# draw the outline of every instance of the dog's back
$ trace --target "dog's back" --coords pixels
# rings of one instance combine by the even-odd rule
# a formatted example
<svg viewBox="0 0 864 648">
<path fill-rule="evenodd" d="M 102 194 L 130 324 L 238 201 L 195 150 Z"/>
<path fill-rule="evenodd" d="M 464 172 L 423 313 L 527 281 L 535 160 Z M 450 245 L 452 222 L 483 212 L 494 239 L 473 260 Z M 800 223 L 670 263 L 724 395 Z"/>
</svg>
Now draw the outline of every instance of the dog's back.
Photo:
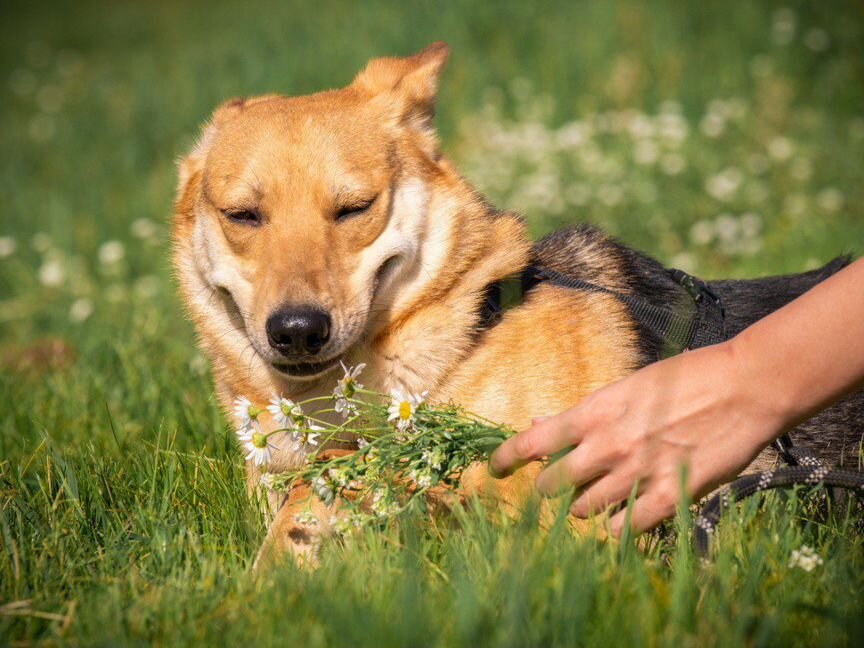
<svg viewBox="0 0 864 648">
<path fill-rule="evenodd" d="M 618 242 L 591 226 L 581 225 L 552 233 L 534 246 L 533 265 L 636 297 L 658 307 L 681 303 L 682 289 L 663 266 L 655 260 Z M 783 306 L 848 265 L 851 259 L 843 255 L 820 268 L 804 273 L 747 280 L 727 280 L 711 281 L 710 286 L 722 299 L 726 312 L 726 333 L 730 337 Z M 862 441 L 862 422 L 864 418 L 864 391 L 858 391 L 797 427 L 792 433 L 794 442 L 811 450 L 831 464 L 857 462 Z M 638 332 L 643 366 L 660 358 L 665 342 L 657 332 L 646 326 L 634 316 L 634 327 Z M 760 468 L 773 461 L 771 453 L 764 453 L 755 465 Z"/>
</svg>

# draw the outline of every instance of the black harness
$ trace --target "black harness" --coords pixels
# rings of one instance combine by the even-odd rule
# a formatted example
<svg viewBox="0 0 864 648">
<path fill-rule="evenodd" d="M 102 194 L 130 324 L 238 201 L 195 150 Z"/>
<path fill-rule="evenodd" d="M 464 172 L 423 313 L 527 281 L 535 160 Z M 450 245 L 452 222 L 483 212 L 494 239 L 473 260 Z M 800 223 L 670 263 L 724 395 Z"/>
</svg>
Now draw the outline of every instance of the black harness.
<svg viewBox="0 0 864 648">
<path fill-rule="evenodd" d="M 659 306 L 635 295 L 621 292 L 546 268 L 528 267 L 518 276 L 505 279 L 489 286 L 481 315 L 481 327 L 486 330 L 499 322 L 505 310 L 520 303 L 532 288 L 543 283 L 580 291 L 608 294 L 627 306 L 636 322 L 657 336 L 663 343 L 664 351 L 663 358 L 688 350 L 716 344 L 728 339 L 726 323 L 726 310 L 721 298 L 706 282 L 683 271 L 675 269 L 668 270 L 669 275 L 686 294 L 693 306 L 685 313 L 663 306 Z"/>
</svg>

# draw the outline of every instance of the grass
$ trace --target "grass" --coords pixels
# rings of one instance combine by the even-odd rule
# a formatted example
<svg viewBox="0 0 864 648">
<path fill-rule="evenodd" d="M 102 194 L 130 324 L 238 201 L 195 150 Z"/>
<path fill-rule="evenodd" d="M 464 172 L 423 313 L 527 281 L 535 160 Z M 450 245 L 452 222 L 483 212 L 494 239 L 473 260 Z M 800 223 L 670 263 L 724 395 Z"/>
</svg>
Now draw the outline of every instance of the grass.
<svg viewBox="0 0 864 648">
<path fill-rule="evenodd" d="M 244 492 L 240 455 L 213 398 L 210 378 L 174 294 L 166 256 L 176 156 L 189 145 L 198 125 L 217 103 L 230 96 L 276 91 L 301 93 L 345 83 L 373 55 L 411 52 L 438 38 L 449 41 L 454 53 L 443 83 L 439 121 L 445 148 L 499 204 L 524 210 L 536 235 L 578 219 L 594 221 L 667 262 L 710 276 L 798 271 L 855 248 L 864 237 L 864 83 L 864 17 L 858 4 L 637 2 L 523 3 L 315 3 L 148 3 L 5 4 L 0 66 L 3 156 L 0 160 L 0 394 L 0 644 L 163 645 L 257 643 L 319 645 L 845 645 L 860 637 L 864 564 L 858 523 L 838 512 L 819 517 L 796 495 L 746 504 L 724 524 L 713 564 L 702 568 L 688 551 L 686 515 L 648 549 L 574 540 L 557 531 L 539 533 L 529 514 L 521 523 L 490 520 L 470 509 L 449 527 L 414 519 L 325 548 L 321 569 L 312 575 L 287 568 L 254 579 L 249 570 L 265 526 Z M 789 565 L 791 552 L 804 544 L 814 547 L 825 563 L 810 573 Z"/>
</svg>

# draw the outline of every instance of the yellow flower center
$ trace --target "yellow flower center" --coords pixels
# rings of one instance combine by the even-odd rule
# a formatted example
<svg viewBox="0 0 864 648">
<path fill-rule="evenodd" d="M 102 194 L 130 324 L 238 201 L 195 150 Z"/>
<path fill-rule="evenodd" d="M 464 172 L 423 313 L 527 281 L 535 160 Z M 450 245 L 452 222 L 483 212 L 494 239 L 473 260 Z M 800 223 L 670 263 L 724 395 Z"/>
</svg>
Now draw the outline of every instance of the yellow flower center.
<svg viewBox="0 0 864 648">
<path fill-rule="evenodd" d="M 254 420 L 259 416 L 262 410 L 253 405 L 250 405 L 247 410 L 250 418 Z"/>
<path fill-rule="evenodd" d="M 400 419 L 405 420 L 410 419 L 412 412 L 411 406 L 410 402 L 406 401 L 402 401 L 399 405 L 399 415 Z"/>
<path fill-rule="evenodd" d="M 260 433 L 255 432 L 252 436 L 251 440 L 253 445 L 258 448 L 265 448 L 267 445 L 267 440 L 265 435 Z"/>
<path fill-rule="evenodd" d="M 287 416 L 291 415 L 291 409 L 288 403 L 284 402 L 281 405 L 281 410 L 284 415 Z"/>
</svg>

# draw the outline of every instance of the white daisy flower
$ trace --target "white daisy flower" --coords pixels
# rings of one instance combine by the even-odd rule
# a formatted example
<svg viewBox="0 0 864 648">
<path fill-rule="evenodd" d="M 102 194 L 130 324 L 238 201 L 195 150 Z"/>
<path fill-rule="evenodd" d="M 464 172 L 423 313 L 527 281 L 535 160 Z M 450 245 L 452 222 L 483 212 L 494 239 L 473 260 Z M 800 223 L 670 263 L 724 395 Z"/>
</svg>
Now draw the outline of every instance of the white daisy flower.
<svg viewBox="0 0 864 648">
<path fill-rule="evenodd" d="M 798 550 L 793 550 L 790 556 L 789 568 L 798 567 L 809 573 L 818 566 L 823 565 L 823 560 L 810 546 L 804 545 Z"/>
<path fill-rule="evenodd" d="M 237 433 L 250 431 L 254 422 L 257 422 L 258 417 L 263 410 L 253 405 L 250 400 L 240 395 L 234 402 L 234 413 L 240 422 L 240 427 Z"/>
<path fill-rule="evenodd" d="M 301 406 L 288 399 L 274 394 L 270 401 L 270 405 L 266 408 L 271 414 L 279 427 L 284 429 L 293 428 L 303 419 L 303 412 Z"/>
<path fill-rule="evenodd" d="M 259 429 L 253 432 L 251 428 L 245 431 L 238 431 L 238 436 L 247 452 L 245 459 L 248 461 L 253 461 L 256 466 L 268 465 L 272 460 L 272 454 L 271 450 L 279 450 L 276 446 L 269 441 L 268 436 L 262 433 Z"/>
<path fill-rule="evenodd" d="M 405 431 L 413 425 L 415 413 L 417 409 L 424 401 L 429 392 L 424 392 L 420 394 L 413 394 L 397 389 L 391 390 L 391 403 L 388 408 L 388 422 L 392 422 L 398 430 Z"/>
<path fill-rule="evenodd" d="M 301 444 L 313 446 L 318 446 L 320 442 L 320 433 L 317 431 L 323 431 L 325 428 L 311 423 L 307 421 L 307 423 L 304 429 L 295 430 L 294 435 L 295 441 Z"/>
<path fill-rule="evenodd" d="M 347 367 L 344 362 L 340 361 L 344 374 L 342 378 L 338 380 L 337 385 L 333 391 L 333 396 L 335 400 L 335 410 L 345 418 L 356 413 L 357 409 L 355 404 L 351 403 L 350 400 L 354 395 L 358 389 L 362 389 L 363 385 L 357 382 L 357 378 L 362 371 L 367 366 L 364 362 L 354 367 Z"/>
<path fill-rule="evenodd" d="M 125 246 L 119 241 L 115 240 L 111 240 L 104 243 L 99 247 L 98 254 L 99 261 L 103 265 L 114 265 L 123 259 L 125 255 Z"/>
<path fill-rule="evenodd" d="M 8 236 L 0 237 L 0 258 L 6 258 L 11 256 L 16 251 L 17 247 L 17 241 L 12 237 Z"/>
</svg>

